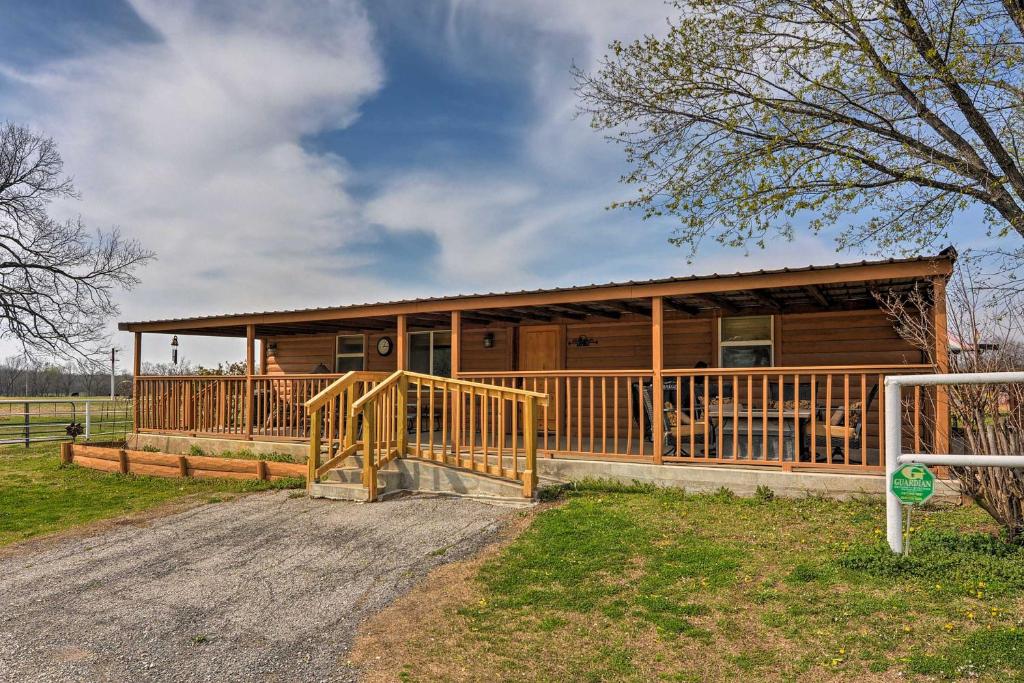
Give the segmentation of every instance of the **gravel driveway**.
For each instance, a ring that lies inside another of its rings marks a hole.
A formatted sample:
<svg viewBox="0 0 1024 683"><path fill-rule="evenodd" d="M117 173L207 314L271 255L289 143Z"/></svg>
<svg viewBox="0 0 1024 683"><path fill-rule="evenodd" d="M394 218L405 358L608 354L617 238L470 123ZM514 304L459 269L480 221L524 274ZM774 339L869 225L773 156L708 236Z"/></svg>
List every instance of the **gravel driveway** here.
<svg viewBox="0 0 1024 683"><path fill-rule="evenodd" d="M312 500L279 492L246 496L232 502L204 506L148 522L143 526L123 526L92 537L63 540L43 550L0 559L0 681L139 681L303 681L354 680L357 673L344 662L358 623L402 594L434 566L468 556L491 539L511 510L466 499L410 497L369 505Z"/></svg>

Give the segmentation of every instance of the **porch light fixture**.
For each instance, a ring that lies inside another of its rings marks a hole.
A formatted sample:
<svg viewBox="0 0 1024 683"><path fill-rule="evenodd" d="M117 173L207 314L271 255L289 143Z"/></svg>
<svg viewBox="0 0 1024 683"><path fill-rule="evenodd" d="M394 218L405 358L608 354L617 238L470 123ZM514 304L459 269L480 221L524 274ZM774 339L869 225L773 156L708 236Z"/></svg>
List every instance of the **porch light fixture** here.
<svg viewBox="0 0 1024 683"><path fill-rule="evenodd" d="M487 332L483 337L483 347L489 349L494 347L495 342L495 338L493 332Z"/></svg>
<svg viewBox="0 0 1024 683"><path fill-rule="evenodd" d="M568 346L574 346L578 348L592 346L598 344L598 340L585 335L581 335L573 339L568 340Z"/></svg>
<svg viewBox="0 0 1024 683"><path fill-rule="evenodd" d="M171 347L171 357L173 366L178 364L178 348L179 344L177 335L173 335L170 345Z"/></svg>

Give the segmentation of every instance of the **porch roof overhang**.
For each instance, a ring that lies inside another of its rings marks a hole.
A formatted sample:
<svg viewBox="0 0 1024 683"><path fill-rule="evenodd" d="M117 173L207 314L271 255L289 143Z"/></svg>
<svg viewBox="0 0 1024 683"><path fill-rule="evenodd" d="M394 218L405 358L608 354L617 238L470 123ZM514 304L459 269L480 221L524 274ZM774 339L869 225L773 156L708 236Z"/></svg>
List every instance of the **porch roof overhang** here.
<svg viewBox="0 0 1024 683"><path fill-rule="evenodd" d="M452 311L460 311L464 324L481 325L590 320L614 320L626 315L650 315L650 297L661 296L666 310L685 316L744 315L876 308L878 293L904 291L935 279L950 276L957 253L950 247L936 255L797 268L678 277L536 290L447 296L305 309L231 314L120 323L119 330L136 332L233 337L246 337L248 325L254 325L257 336L336 333L393 329L396 315L405 315L409 327L443 327L449 323Z"/></svg>

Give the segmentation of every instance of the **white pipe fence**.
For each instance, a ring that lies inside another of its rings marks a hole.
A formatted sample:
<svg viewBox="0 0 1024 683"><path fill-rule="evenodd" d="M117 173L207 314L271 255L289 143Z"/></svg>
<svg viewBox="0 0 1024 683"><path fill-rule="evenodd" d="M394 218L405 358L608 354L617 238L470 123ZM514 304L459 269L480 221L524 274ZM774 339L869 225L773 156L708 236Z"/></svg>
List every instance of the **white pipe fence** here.
<svg viewBox="0 0 1024 683"><path fill-rule="evenodd" d="M73 423L80 425L82 432L78 438L97 441L117 441L124 440L133 427L132 399L115 399L75 398L45 399L0 399L0 445L24 444L25 448L34 443L65 441L71 439L67 428Z"/></svg>
<svg viewBox="0 0 1024 683"><path fill-rule="evenodd" d="M885 378L885 446L887 525L887 539L890 547L894 553L903 553L903 511L901 502L891 490L892 476L901 465L912 463L945 466L996 467L1024 468L1024 455L974 455L902 453L901 391L904 386L941 386L971 384L995 384L1024 383L1024 372L994 372L981 373L902 375L891 375Z"/></svg>

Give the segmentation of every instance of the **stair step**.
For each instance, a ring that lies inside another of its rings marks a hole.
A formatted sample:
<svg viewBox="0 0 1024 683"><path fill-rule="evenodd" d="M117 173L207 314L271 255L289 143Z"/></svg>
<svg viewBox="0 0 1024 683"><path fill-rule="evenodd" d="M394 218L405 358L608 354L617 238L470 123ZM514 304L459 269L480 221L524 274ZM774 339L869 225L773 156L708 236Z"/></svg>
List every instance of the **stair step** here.
<svg viewBox="0 0 1024 683"><path fill-rule="evenodd" d="M315 498L322 498L334 500L341 500L363 502L367 502L368 494L366 488L359 484L331 481L314 483L310 488L310 497ZM378 489L379 494L383 493L386 487L379 484Z"/></svg>

